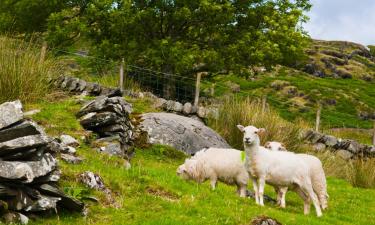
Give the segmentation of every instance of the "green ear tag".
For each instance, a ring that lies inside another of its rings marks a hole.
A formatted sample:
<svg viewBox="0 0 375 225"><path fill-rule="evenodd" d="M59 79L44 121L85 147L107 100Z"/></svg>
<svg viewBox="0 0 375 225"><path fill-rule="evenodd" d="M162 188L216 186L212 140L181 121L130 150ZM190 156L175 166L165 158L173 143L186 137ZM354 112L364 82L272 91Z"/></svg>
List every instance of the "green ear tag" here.
<svg viewBox="0 0 375 225"><path fill-rule="evenodd" d="M244 151L242 151L241 154L241 161L244 162L245 161L246 155Z"/></svg>

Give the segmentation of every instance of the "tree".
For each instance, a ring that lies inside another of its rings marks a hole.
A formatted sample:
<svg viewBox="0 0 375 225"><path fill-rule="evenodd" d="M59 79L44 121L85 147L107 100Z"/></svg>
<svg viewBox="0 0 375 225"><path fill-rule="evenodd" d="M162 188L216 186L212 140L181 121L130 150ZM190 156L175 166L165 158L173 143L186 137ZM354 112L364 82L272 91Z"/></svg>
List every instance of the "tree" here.
<svg viewBox="0 0 375 225"><path fill-rule="evenodd" d="M47 20L51 13L61 11L64 7L68 6L69 0L6 0L2 0L0 6L0 31L5 32L16 32L23 33L42 32L47 29Z"/></svg>
<svg viewBox="0 0 375 225"><path fill-rule="evenodd" d="M306 18L303 13L310 8L309 0L296 0L292 2L288 0L220 0L195 0L88 0L84 7L77 5L52 15L49 20L49 40L54 43L64 43L63 40L73 40L81 36L88 38L93 44L92 52L102 57L118 59L122 57L126 58L127 63L151 68L162 71L165 75L178 73L191 77L195 72L194 67L210 71L231 70L246 72L252 66L263 65L270 67L276 64L293 64L303 52L304 43L307 38L300 25ZM164 88L167 95L173 96L173 82Z"/></svg>

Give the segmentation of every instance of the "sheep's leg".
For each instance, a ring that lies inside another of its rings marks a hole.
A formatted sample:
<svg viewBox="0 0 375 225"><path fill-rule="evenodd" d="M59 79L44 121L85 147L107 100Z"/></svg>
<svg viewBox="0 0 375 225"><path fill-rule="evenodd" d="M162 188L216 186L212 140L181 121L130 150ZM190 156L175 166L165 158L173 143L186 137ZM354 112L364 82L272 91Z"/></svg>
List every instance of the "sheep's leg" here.
<svg viewBox="0 0 375 225"><path fill-rule="evenodd" d="M243 185L239 185L239 193L240 197L246 197L246 195L247 185L241 184Z"/></svg>
<svg viewBox="0 0 375 225"><path fill-rule="evenodd" d="M317 216L320 217L322 216L322 212L320 207L320 203L317 197L317 196L313 190L311 183L309 181L310 185L308 184L303 187L301 187L303 191L307 193L309 197L312 201L314 205L316 212Z"/></svg>
<svg viewBox="0 0 375 225"><path fill-rule="evenodd" d="M281 208L285 208L286 206L286 201L285 199L288 188L289 187L281 187L283 188L279 188L280 198L280 206Z"/></svg>
<svg viewBox="0 0 375 225"><path fill-rule="evenodd" d="M311 200L300 188L296 188L295 191L303 200L304 202L304 214L307 215L309 214L310 210Z"/></svg>
<svg viewBox="0 0 375 225"><path fill-rule="evenodd" d="M210 181L211 187L213 191L215 190L217 182L217 178L211 178Z"/></svg>
<svg viewBox="0 0 375 225"><path fill-rule="evenodd" d="M264 198L263 198L265 183L265 179L261 178L258 179L259 188L258 192L259 198L259 204L260 206L264 206Z"/></svg>
<svg viewBox="0 0 375 225"><path fill-rule="evenodd" d="M259 197L258 184L256 178L252 178L253 184L254 193L255 197L256 204L259 205Z"/></svg>
<svg viewBox="0 0 375 225"><path fill-rule="evenodd" d="M281 195L280 190L276 185L274 188L275 192L277 195L276 199L278 207L279 206L281 205Z"/></svg>

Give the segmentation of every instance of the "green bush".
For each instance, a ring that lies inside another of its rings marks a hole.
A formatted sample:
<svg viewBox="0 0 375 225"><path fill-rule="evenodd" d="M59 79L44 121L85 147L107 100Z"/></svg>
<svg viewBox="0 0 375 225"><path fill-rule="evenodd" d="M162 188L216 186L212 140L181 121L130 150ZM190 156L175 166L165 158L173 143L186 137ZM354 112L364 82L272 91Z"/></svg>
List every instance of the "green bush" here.
<svg viewBox="0 0 375 225"><path fill-rule="evenodd" d="M4 36L0 36L0 102L8 101L18 99L24 102L31 102L41 98L49 91L50 87L48 80L53 77L58 73L57 65L53 59L47 59L42 62L40 60L40 54L41 50L39 48L35 48L32 42L25 42L20 40L9 38Z"/></svg>

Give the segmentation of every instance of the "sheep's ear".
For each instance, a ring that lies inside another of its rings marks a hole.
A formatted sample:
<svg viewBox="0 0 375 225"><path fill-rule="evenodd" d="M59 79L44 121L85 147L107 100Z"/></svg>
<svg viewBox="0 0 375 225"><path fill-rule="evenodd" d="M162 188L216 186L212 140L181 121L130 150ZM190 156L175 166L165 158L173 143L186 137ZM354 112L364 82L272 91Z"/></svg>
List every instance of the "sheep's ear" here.
<svg viewBox="0 0 375 225"><path fill-rule="evenodd" d="M259 128L257 134L263 134L267 131L266 130L265 128Z"/></svg>
<svg viewBox="0 0 375 225"><path fill-rule="evenodd" d="M244 126L240 125L237 125L237 128L242 132L244 132L244 128L245 130Z"/></svg>

